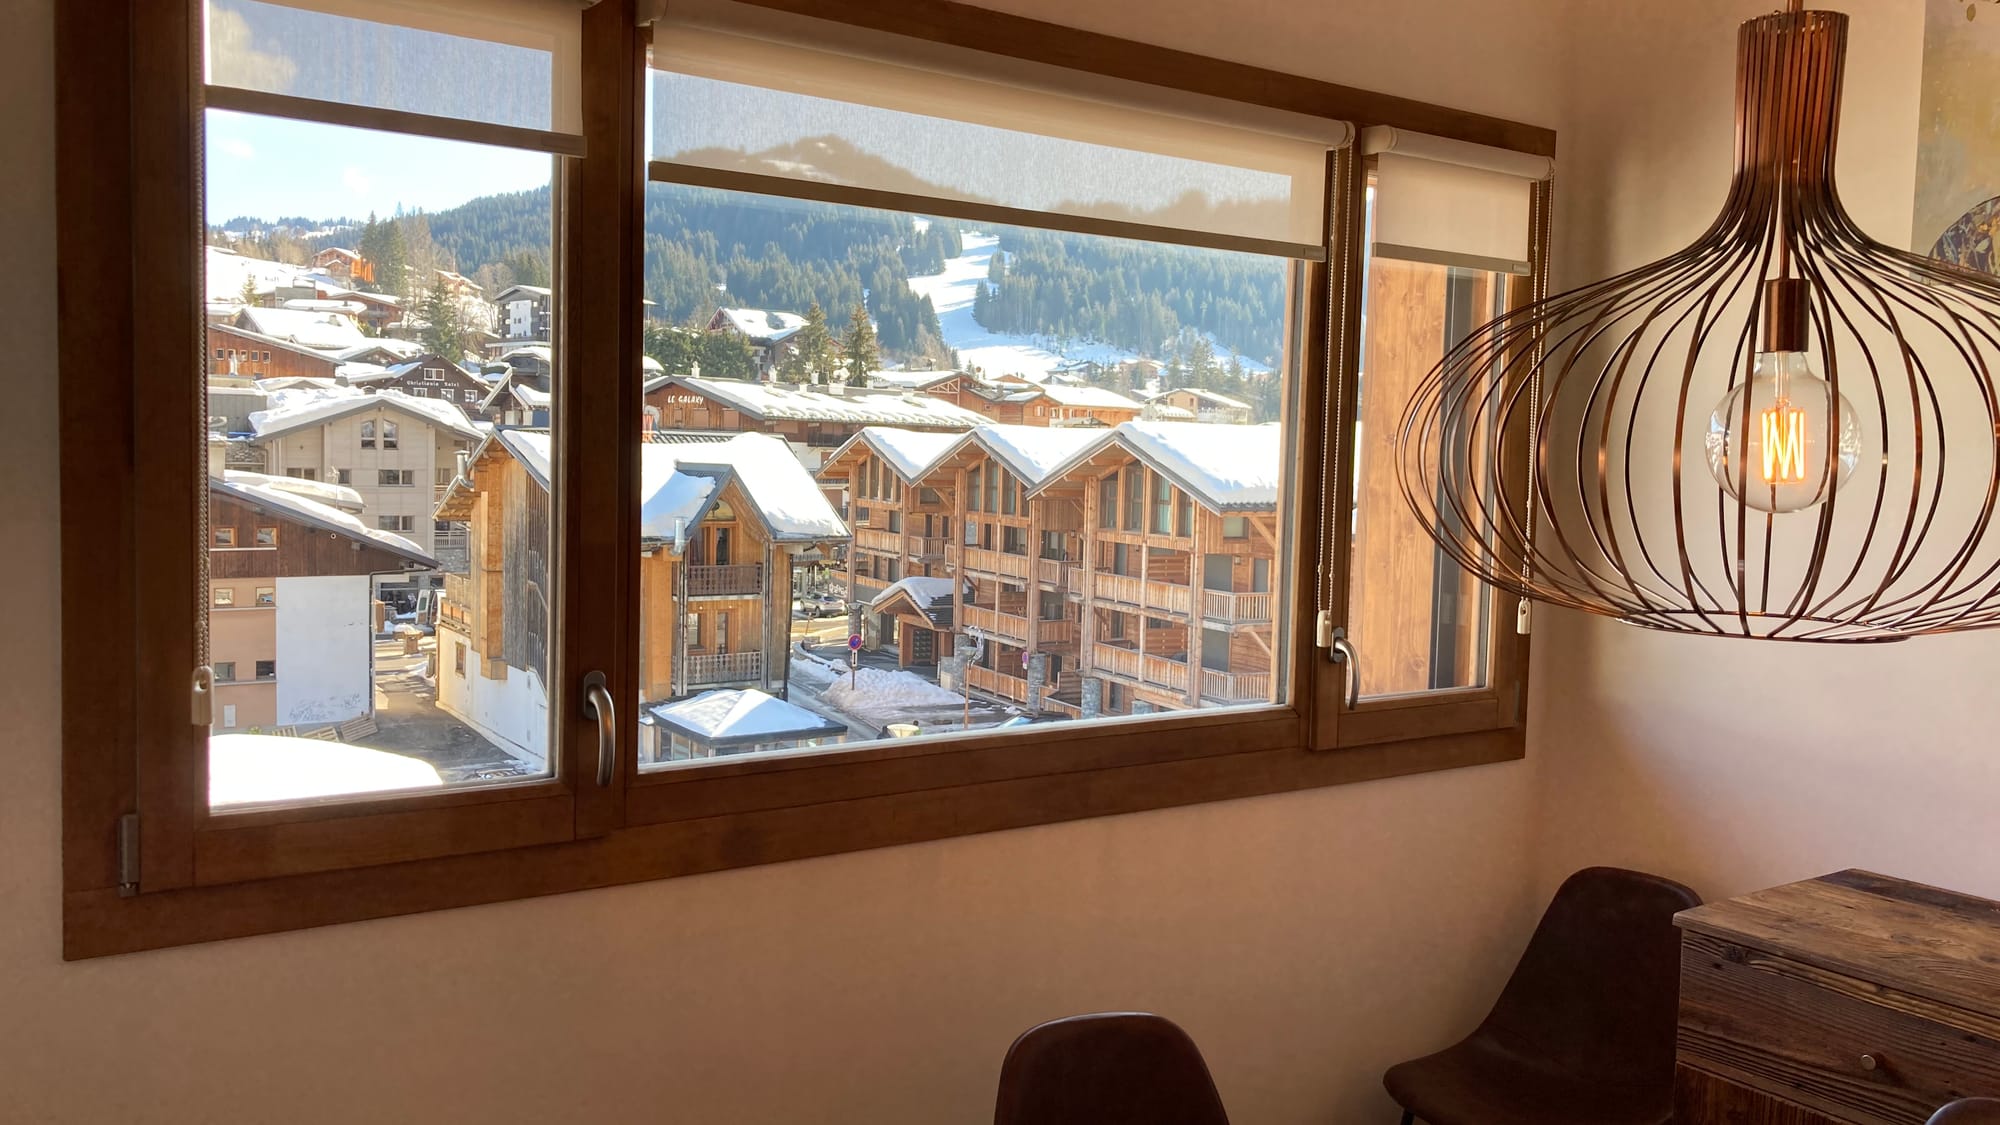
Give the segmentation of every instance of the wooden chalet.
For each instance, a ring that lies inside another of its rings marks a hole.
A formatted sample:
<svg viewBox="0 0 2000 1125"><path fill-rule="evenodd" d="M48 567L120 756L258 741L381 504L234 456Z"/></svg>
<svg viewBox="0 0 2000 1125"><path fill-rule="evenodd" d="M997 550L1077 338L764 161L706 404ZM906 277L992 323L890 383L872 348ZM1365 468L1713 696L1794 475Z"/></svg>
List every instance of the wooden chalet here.
<svg viewBox="0 0 2000 1125"><path fill-rule="evenodd" d="M954 626L956 597L945 575L945 555L955 524L955 496L949 481L929 477L932 467L963 440L959 434L921 432L873 426L864 428L827 459L817 474L822 484L843 488L849 499L848 517L853 539L846 551L846 579L850 599L863 605L862 633L867 648L894 647L901 666L932 665L953 653L949 636Z"/></svg>
<svg viewBox="0 0 2000 1125"><path fill-rule="evenodd" d="M469 415L478 416L477 408L493 390L486 380L465 371L460 365L434 353L426 353L413 359L374 371L362 373L345 372L338 379L339 383L370 392L393 389L418 398L430 398L457 404Z"/></svg>
<svg viewBox="0 0 2000 1125"><path fill-rule="evenodd" d="M766 433L784 439L807 467L817 470L827 456L867 426L887 426L916 431L961 433L989 421L984 415L929 396L895 389L817 388L667 374L645 383L646 415L650 428Z"/></svg>
<svg viewBox="0 0 2000 1125"><path fill-rule="evenodd" d="M261 380L275 378L333 378L340 360L328 354L232 324L211 322L206 327L208 373L213 376L234 376Z"/></svg>

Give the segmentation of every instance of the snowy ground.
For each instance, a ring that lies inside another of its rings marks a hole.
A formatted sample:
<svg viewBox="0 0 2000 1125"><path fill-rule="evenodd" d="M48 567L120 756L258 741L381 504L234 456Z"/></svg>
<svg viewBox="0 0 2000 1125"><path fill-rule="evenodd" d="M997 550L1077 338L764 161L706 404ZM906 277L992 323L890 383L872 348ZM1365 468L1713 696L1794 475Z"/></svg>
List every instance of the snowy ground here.
<svg viewBox="0 0 2000 1125"><path fill-rule="evenodd" d="M947 344L958 351L962 365L978 369L988 376L1016 374L1039 382L1064 362L1082 361L1115 364L1139 358L1137 353L1106 344L1072 343L1061 354L1051 349L1044 337L992 332L977 323L973 316L975 285L983 284L999 241L998 236L969 231L962 236L963 256L947 259L942 273L907 279L913 292L930 297ZM1255 372L1266 369L1245 358L1245 369ZM1228 349L1218 347L1218 356L1227 357Z"/></svg>

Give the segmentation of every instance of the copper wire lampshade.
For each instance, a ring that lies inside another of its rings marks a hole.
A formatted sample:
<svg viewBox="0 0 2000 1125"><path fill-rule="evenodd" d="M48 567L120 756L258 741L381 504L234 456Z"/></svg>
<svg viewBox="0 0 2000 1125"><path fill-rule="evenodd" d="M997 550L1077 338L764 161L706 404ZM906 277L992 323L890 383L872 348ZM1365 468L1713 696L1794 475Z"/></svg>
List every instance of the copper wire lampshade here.
<svg viewBox="0 0 2000 1125"><path fill-rule="evenodd" d="M1820 642L1874 641L2000 625L2000 381L2000 280L1871 241L1844 212L1834 185L1835 141L1848 22L1843 14L1798 9L1750 20L1740 28L1734 174L1721 215L1691 247L1620 276L1531 303L1477 330L1446 355L1417 391L1404 417L1398 465L1407 500L1445 554L1488 582L1522 596L1672 632Z"/></svg>

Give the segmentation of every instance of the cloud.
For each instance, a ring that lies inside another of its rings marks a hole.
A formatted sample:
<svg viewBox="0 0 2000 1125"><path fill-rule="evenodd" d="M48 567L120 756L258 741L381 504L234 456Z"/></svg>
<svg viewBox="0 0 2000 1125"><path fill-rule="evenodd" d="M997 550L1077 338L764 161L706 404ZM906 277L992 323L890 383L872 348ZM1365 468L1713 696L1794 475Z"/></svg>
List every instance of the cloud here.
<svg viewBox="0 0 2000 1125"><path fill-rule="evenodd" d="M358 196L367 195L372 185L370 178L359 168L351 165L343 168L341 175L341 182L344 189L351 194Z"/></svg>

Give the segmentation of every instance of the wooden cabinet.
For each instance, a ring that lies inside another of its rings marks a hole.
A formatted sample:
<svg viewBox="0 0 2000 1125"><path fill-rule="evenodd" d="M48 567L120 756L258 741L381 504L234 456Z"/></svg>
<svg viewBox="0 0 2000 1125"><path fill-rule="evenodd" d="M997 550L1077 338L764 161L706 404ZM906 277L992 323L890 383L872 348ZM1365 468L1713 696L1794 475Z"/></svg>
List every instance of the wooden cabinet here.
<svg viewBox="0 0 2000 1125"><path fill-rule="evenodd" d="M1966 1095L2000 1095L2000 903L1860 871L1845 871L1682 912L1682 960L1676 1105L1677 1125L1921 1125L1942 1104Z"/></svg>

